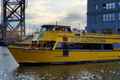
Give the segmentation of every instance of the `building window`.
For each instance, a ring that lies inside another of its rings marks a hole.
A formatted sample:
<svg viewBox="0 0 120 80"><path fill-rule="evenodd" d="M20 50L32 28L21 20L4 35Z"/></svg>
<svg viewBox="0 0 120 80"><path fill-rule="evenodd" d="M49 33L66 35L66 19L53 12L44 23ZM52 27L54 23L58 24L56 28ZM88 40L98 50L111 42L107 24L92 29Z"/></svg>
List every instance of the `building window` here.
<svg viewBox="0 0 120 80"><path fill-rule="evenodd" d="M106 21L109 21L109 14L106 14Z"/></svg>
<svg viewBox="0 0 120 80"><path fill-rule="evenodd" d="M96 8L97 11L98 9L98 5L97 4L95 8Z"/></svg>
<svg viewBox="0 0 120 80"><path fill-rule="evenodd" d="M104 14L103 17L103 21L114 21L115 19L115 14L113 13L111 14ZM120 14L119 15L120 17Z"/></svg>
<svg viewBox="0 0 120 80"><path fill-rule="evenodd" d="M106 15L104 13L103 17L103 21L106 21Z"/></svg>
<svg viewBox="0 0 120 80"><path fill-rule="evenodd" d="M107 9L114 9L116 7L115 3L106 3L105 5L104 3L104 8Z"/></svg>
<svg viewBox="0 0 120 80"><path fill-rule="evenodd" d="M109 21L109 14L104 14L103 17L103 21Z"/></svg>
<svg viewBox="0 0 120 80"><path fill-rule="evenodd" d="M103 21L108 21L107 18L108 20L107 14L104 14L103 17Z"/></svg>
<svg viewBox="0 0 120 80"><path fill-rule="evenodd" d="M115 3L111 3L111 8L115 8L116 4L115 6Z"/></svg>
<svg viewBox="0 0 120 80"><path fill-rule="evenodd" d="M119 7L120 6L120 2L118 2Z"/></svg>
<svg viewBox="0 0 120 80"><path fill-rule="evenodd" d="M120 21L120 12L118 15Z"/></svg>
<svg viewBox="0 0 120 80"><path fill-rule="evenodd" d="M115 14L113 14L115 13L111 14L111 20L114 21L115 19Z"/></svg>
<svg viewBox="0 0 120 80"><path fill-rule="evenodd" d="M112 14L108 14L109 18L108 21L112 21Z"/></svg>
<svg viewBox="0 0 120 80"><path fill-rule="evenodd" d="M115 14L113 13L111 14L109 14L109 21L114 21L115 19Z"/></svg>
<svg viewBox="0 0 120 80"><path fill-rule="evenodd" d="M109 9L110 5L109 7L109 4L106 4L106 9Z"/></svg>
<svg viewBox="0 0 120 80"><path fill-rule="evenodd" d="M104 14L103 17L103 21L108 21L109 17L109 15L108 14Z"/></svg>

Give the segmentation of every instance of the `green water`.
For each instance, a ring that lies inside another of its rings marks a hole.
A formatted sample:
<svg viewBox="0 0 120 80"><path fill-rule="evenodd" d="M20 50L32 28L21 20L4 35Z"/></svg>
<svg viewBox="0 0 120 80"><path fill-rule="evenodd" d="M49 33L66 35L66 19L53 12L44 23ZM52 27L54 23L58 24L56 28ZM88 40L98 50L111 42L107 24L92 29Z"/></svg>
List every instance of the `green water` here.
<svg viewBox="0 0 120 80"><path fill-rule="evenodd" d="M38 66L32 66L26 67L24 66L19 68L17 72L16 73L16 80L120 80L120 63L118 62L115 62L111 63L105 63L85 64L69 65L54 65Z"/></svg>

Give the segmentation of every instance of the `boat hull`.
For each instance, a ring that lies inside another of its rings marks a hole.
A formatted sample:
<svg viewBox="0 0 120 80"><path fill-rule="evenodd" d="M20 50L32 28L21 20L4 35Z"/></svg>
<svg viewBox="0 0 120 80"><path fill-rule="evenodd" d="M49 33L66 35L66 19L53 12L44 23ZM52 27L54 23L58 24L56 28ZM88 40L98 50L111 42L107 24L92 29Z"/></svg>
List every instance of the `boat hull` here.
<svg viewBox="0 0 120 80"><path fill-rule="evenodd" d="M120 51L118 50L114 51L116 50L112 51L100 51L86 50L82 51L78 50L72 50L68 51L68 55L64 55L63 56L64 52L63 50L43 50L31 49L15 48L9 48L11 52L15 58L18 62L19 63L42 63L40 64L44 63L42 64L46 63L45 64L49 63L54 64L64 64L73 63L88 62L98 62L109 61L113 61L120 60Z"/></svg>

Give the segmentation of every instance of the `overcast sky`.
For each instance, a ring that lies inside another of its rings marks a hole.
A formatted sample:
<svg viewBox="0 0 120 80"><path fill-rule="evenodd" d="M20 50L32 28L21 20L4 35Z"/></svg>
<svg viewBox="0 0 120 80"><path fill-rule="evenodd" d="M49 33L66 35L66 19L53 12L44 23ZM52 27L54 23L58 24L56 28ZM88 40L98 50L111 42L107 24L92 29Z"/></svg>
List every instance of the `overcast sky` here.
<svg viewBox="0 0 120 80"><path fill-rule="evenodd" d="M31 32L35 30L39 27L44 24L56 24L56 20L58 24L67 25L72 25L70 26L75 27L80 29L84 29L84 28L86 25L86 14L87 0L26 0L27 3L26 8L26 26L27 32ZM0 1L1 3L1 0Z"/></svg>
<svg viewBox="0 0 120 80"><path fill-rule="evenodd" d="M58 24L69 25L73 25L71 26L79 28L83 30L86 25L86 14L87 0L27 0L26 13L26 22L28 27L29 25L29 31L34 29L40 25L45 24L55 24L57 20Z"/></svg>

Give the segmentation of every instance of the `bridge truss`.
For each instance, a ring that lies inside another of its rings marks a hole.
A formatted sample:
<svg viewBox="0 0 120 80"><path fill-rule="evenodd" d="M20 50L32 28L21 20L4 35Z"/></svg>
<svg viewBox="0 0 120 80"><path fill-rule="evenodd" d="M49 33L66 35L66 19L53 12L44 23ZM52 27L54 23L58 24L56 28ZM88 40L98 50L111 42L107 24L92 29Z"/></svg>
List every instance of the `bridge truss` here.
<svg viewBox="0 0 120 80"><path fill-rule="evenodd" d="M4 39L7 37L7 34L11 34L11 36L15 36L12 34L18 34L20 40L21 39L22 39L24 35L25 37L25 0L2 0L2 23L3 27L2 28L3 32L2 30L3 34L2 32ZM16 38L18 38L17 36Z"/></svg>

